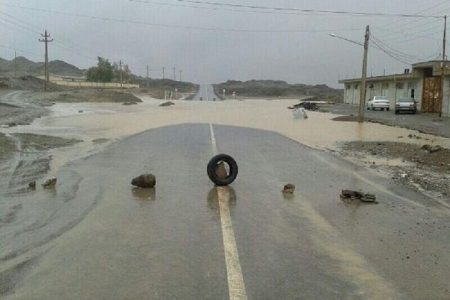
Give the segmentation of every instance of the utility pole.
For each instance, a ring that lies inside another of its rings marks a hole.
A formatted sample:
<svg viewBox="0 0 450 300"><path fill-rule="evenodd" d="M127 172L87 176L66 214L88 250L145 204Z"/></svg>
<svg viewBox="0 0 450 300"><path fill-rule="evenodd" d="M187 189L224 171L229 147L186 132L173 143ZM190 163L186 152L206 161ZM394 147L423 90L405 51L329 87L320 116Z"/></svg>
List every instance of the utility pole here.
<svg viewBox="0 0 450 300"><path fill-rule="evenodd" d="M14 52L14 76L16 79L17 75L17 61L16 63L17 55L15 50Z"/></svg>
<svg viewBox="0 0 450 300"><path fill-rule="evenodd" d="M442 116L442 111L444 99L444 90L445 92L444 85L445 81L446 61L446 24L447 16L444 16L444 24L443 43L443 51L442 55L441 72L441 93L439 109L439 118L443 117Z"/></svg>
<svg viewBox="0 0 450 300"><path fill-rule="evenodd" d="M120 77L120 87L123 88L123 77L122 66L122 62L120 59L119 63Z"/></svg>
<svg viewBox="0 0 450 300"><path fill-rule="evenodd" d="M181 83L182 79L182 70L179 70L179 80Z"/></svg>
<svg viewBox="0 0 450 300"><path fill-rule="evenodd" d="M164 81L165 78L165 67L163 67L162 70L162 75Z"/></svg>
<svg viewBox="0 0 450 300"><path fill-rule="evenodd" d="M177 68L173 67L173 78L175 82L176 80L176 69Z"/></svg>
<svg viewBox="0 0 450 300"><path fill-rule="evenodd" d="M364 121L364 110L366 94L366 88L367 66L367 62L368 52L370 33L369 24L368 26L367 24L365 33L364 50L363 60L362 75L361 83L360 98L360 102L359 109L358 122L361 123Z"/></svg>
<svg viewBox="0 0 450 300"><path fill-rule="evenodd" d="M146 84L148 88L149 86L149 65L147 65L146 68L146 82L147 80Z"/></svg>
<svg viewBox="0 0 450 300"><path fill-rule="evenodd" d="M53 41L53 39L48 39L50 38L50 34L47 33L47 30L45 30L45 33L40 35L44 38L43 39L39 39L39 42L44 42L45 44L45 54L44 77L45 77L44 84L44 91L47 91L47 85L49 80L48 63L48 43Z"/></svg>

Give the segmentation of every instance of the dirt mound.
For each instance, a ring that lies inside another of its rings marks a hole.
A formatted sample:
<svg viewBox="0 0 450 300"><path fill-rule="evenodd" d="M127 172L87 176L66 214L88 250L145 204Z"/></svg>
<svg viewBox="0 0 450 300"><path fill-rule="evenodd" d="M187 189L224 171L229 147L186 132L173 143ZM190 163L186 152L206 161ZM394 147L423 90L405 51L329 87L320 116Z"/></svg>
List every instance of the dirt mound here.
<svg viewBox="0 0 450 300"><path fill-rule="evenodd" d="M106 102L136 104L143 101L137 97L130 92L113 90L104 90L84 89L82 90L73 90L61 92L48 93L42 96L46 100L54 102L74 103L81 102Z"/></svg>
<svg viewBox="0 0 450 300"><path fill-rule="evenodd" d="M0 77L0 87L12 89L17 90L24 90L39 91L44 89L44 80L37 78L33 76L23 76L18 78L4 77ZM47 83L47 91L58 91L63 90L63 88L51 83Z"/></svg>

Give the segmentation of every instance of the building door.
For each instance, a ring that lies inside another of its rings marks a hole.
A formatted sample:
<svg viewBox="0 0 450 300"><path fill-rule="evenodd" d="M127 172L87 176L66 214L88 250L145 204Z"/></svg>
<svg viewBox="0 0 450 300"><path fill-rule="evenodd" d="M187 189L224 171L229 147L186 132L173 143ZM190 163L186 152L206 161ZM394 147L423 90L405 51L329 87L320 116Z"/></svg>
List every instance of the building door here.
<svg viewBox="0 0 450 300"><path fill-rule="evenodd" d="M440 78L436 77L427 77L429 78L424 78L423 91L422 103L421 108L422 112L428 112L435 113L439 112L440 106L440 101L441 85Z"/></svg>

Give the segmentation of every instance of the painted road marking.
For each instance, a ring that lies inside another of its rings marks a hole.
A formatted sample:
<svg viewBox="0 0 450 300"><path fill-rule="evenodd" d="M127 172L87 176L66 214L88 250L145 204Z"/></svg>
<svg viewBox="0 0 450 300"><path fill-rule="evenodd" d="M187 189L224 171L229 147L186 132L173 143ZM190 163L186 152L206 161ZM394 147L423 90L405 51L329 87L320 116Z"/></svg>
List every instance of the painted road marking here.
<svg viewBox="0 0 450 300"><path fill-rule="evenodd" d="M229 206L230 195L228 187L217 187L217 192L218 198L222 232L223 238L224 250L227 273L229 296L230 300L243 300L247 299L246 289L245 286L236 243L235 236L232 224ZM217 145L212 123L210 126L210 133L213 152L214 156L218 154Z"/></svg>

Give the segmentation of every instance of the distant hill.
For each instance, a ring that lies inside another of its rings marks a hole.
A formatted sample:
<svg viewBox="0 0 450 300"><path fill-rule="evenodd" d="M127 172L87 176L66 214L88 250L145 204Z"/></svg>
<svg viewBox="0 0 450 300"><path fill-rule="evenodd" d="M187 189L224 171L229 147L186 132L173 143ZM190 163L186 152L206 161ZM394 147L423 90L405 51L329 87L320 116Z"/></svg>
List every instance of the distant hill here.
<svg viewBox="0 0 450 300"><path fill-rule="evenodd" d="M338 102L342 102L343 92L339 89L335 89L323 84L314 85L300 84L289 84L285 81L271 80L260 80L240 81L230 80L223 83L215 84L214 88L217 95L221 95L223 89L226 89L228 95L235 91L238 96L245 97L298 97L309 96L317 98L317 100L321 100Z"/></svg>
<svg viewBox="0 0 450 300"><path fill-rule="evenodd" d="M31 75L35 76L44 75L44 62L34 62L24 57L20 56L15 59L7 60L0 58L0 76L13 76L15 72L15 67L17 72L17 76ZM60 60L49 61L49 72L51 75L66 76L74 76L79 77L84 76L84 71L80 69L75 66Z"/></svg>

